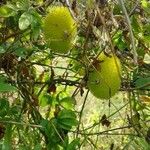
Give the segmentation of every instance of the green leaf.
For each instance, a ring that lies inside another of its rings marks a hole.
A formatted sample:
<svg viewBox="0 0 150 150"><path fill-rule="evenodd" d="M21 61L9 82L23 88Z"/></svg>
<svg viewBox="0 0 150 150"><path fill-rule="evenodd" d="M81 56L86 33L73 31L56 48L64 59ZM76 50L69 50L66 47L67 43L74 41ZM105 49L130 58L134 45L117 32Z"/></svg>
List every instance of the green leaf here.
<svg viewBox="0 0 150 150"><path fill-rule="evenodd" d="M7 17L14 16L15 15L15 11L7 6L8 5L4 5L0 7L0 17Z"/></svg>
<svg viewBox="0 0 150 150"><path fill-rule="evenodd" d="M144 10L149 14L150 14L150 5L149 1L145 0L141 0L141 4Z"/></svg>
<svg viewBox="0 0 150 150"><path fill-rule="evenodd" d="M37 40L41 32L41 27L42 23L41 19L42 20L41 16L37 13L39 12L37 12L33 9L31 9L30 12L31 15L32 13L33 20L31 26L32 31L32 35L31 36L33 40Z"/></svg>
<svg viewBox="0 0 150 150"><path fill-rule="evenodd" d="M131 23L133 30L137 33L138 33L142 31L142 28L140 23L138 19L138 16L134 15L133 14Z"/></svg>
<svg viewBox="0 0 150 150"><path fill-rule="evenodd" d="M25 11L29 9L30 5L30 1L28 0L18 0L16 3L17 8L20 10L24 10Z"/></svg>
<svg viewBox="0 0 150 150"><path fill-rule="evenodd" d="M36 10L32 9L30 9L29 13L30 11L30 15L31 13L33 17L32 27L35 28L33 27L38 27L42 25L42 18Z"/></svg>
<svg viewBox="0 0 150 150"><path fill-rule="evenodd" d="M0 92L9 92L14 91L17 89L15 87L6 82L7 81L6 77L2 76L0 76Z"/></svg>
<svg viewBox="0 0 150 150"><path fill-rule="evenodd" d="M18 56L23 58L27 57L26 56L27 49L23 47L18 47L20 48L15 48L14 53Z"/></svg>
<svg viewBox="0 0 150 150"><path fill-rule="evenodd" d="M0 48L0 54L5 52L5 50L1 45Z"/></svg>
<svg viewBox="0 0 150 150"><path fill-rule="evenodd" d="M122 7L118 4L119 5L115 4L113 9L113 13L114 15L118 15L122 14L121 8Z"/></svg>
<svg viewBox="0 0 150 150"><path fill-rule="evenodd" d="M143 26L143 29L144 35L149 35L150 33L150 23L146 24Z"/></svg>
<svg viewBox="0 0 150 150"><path fill-rule="evenodd" d="M141 39L143 38L143 34L142 31L143 33L142 28L141 22L138 20L138 16L137 15L133 15L131 19L131 23L134 33L136 37L136 38Z"/></svg>
<svg viewBox="0 0 150 150"><path fill-rule="evenodd" d="M57 118L58 123L60 127L64 129L69 130L73 127L71 126L76 126L78 123L77 119L76 121L76 116L74 112L70 110L68 110L64 109L60 111Z"/></svg>
<svg viewBox="0 0 150 150"><path fill-rule="evenodd" d="M57 150L58 148L58 143L62 142L61 141L60 137L57 135L60 133L60 129L59 131L60 127L58 130L58 124L56 119L54 118L53 118L49 121L45 119L42 120L40 124L40 126L41 124L43 128L42 129L45 133L47 138L49 139L48 141L50 142L47 144L47 148L53 150Z"/></svg>
<svg viewBox="0 0 150 150"><path fill-rule="evenodd" d="M114 35L113 40L114 45L116 45L119 49L120 50L122 51L123 50L127 47L126 43L125 43L123 38L122 31L120 30Z"/></svg>
<svg viewBox="0 0 150 150"><path fill-rule="evenodd" d="M9 108L9 103L7 99L3 98L1 99L0 100L0 110L1 110L6 107L7 108Z"/></svg>
<svg viewBox="0 0 150 150"><path fill-rule="evenodd" d="M72 119L76 118L76 116L74 112L70 110L69 110L64 109L60 111L58 115L58 119L69 119L74 118Z"/></svg>
<svg viewBox="0 0 150 150"><path fill-rule="evenodd" d="M35 27L32 32L32 38L33 40L37 40L40 34L41 30L39 27Z"/></svg>
<svg viewBox="0 0 150 150"><path fill-rule="evenodd" d="M74 118L73 120L73 118L71 119L67 118L69 119L59 119L58 122L59 126L64 129L69 130L74 126L77 126L78 125L78 121Z"/></svg>
<svg viewBox="0 0 150 150"><path fill-rule="evenodd" d="M12 125L10 124L8 124L6 128L4 140L3 148L1 149L6 150L12 150L12 131L13 133Z"/></svg>
<svg viewBox="0 0 150 150"><path fill-rule="evenodd" d="M51 106L54 98L50 95L48 94L42 94L41 96L40 94L39 101L40 106L44 107L50 104Z"/></svg>
<svg viewBox="0 0 150 150"><path fill-rule="evenodd" d="M0 83L0 92L9 92L17 90L16 89L15 87L10 85L6 83Z"/></svg>
<svg viewBox="0 0 150 150"><path fill-rule="evenodd" d="M150 45L150 36L148 35L147 37L146 34L143 38L143 39L145 43Z"/></svg>
<svg viewBox="0 0 150 150"><path fill-rule="evenodd" d="M141 0L142 7L148 8L146 7L148 7L148 3L147 0Z"/></svg>
<svg viewBox="0 0 150 150"><path fill-rule="evenodd" d="M135 143L143 150L149 150L150 149L150 145L148 144L144 138L140 138L138 137L135 139Z"/></svg>
<svg viewBox="0 0 150 150"><path fill-rule="evenodd" d="M28 28L30 26L28 25L32 25L31 24L33 20L33 19L31 14L27 12L24 12L19 19L19 28L20 30L24 30Z"/></svg>
<svg viewBox="0 0 150 150"><path fill-rule="evenodd" d="M72 127L67 125L61 124L60 122L59 127L61 128L69 131Z"/></svg>
<svg viewBox="0 0 150 150"><path fill-rule="evenodd" d="M66 109L68 109L73 110L74 106L74 102L75 100L71 97L66 97L60 100L60 105L64 107Z"/></svg>
<svg viewBox="0 0 150 150"><path fill-rule="evenodd" d="M35 145L34 150L42 150L42 146L40 144L36 144L38 145Z"/></svg>
<svg viewBox="0 0 150 150"><path fill-rule="evenodd" d="M7 99L3 98L1 99L0 100L0 116L3 117L7 115L9 108L9 101Z"/></svg>
<svg viewBox="0 0 150 150"><path fill-rule="evenodd" d="M145 49L143 47L139 47L138 46L137 51L138 56L141 56L143 58L145 54Z"/></svg>
<svg viewBox="0 0 150 150"><path fill-rule="evenodd" d="M140 77L140 78L136 80L135 85L136 88L138 89L142 88L143 89L150 89L150 77L144 78Z"/></svg>
<svg viewBox="0 0 150 150"><path fill-rule="evenodd" d="M150 35L149 37L150 33L150 24L147 24L143 26L143 39L142 39L144 43L148 45L149 48L150 44Z"/></svg>
<svg viewBox="0 0 150 150"><path fill-rule="evenodd" d="M43 130L46 129L49 123L49 121L45 119L42 119L40 124L43 128Z"/></svg>
<svg viewBox="0 0 150 150"><path fill-rule="evenodd" d="M80 143L80 139L78 138L76 139L75 139L67 146L67 150L76 150L77 149L77 145L78 147Z"/></svg>

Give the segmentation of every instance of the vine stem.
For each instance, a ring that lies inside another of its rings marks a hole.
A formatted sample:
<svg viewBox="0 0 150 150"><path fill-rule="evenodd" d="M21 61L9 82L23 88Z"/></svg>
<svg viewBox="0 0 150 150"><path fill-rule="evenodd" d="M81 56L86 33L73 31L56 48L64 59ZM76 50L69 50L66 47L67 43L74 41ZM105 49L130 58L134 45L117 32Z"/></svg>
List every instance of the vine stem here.
<svg viewBox="0 0 150 150"><path fill-rule="evenodd" d="M34 124L26 123L13 121L0 120L0 123L2 123L6 124L4 123L8 124L12 124L25 126L29 126L35 128L43 128L43 126Z"/></svg>
<svg viewBox="0 0 150 150"><path fill-rule="evenodd" d="M100 135L134 135L130 133L114 133L111 131L116 131L124 129L136 127L135 126L139 124L137 122L137 124L124 126L123 127L119 127L106 130L99 132L87 133L80 131L78 131L78 134L87 136ZM76 131L72 131L70 132L77 133ZM150 122L150 120L146 120L148 121L144 121L146 122ZM108 133L111 132L113 133ZM137 134L136 136L138 136Z"/></svg>
<svg viewBox="0 0 150 150"><path fill-rule="evenodd" d="M81 110L79 114L79 123L77 128L77 132L75 133L77 133L76 137L78 137L78 133L80 129L80 126L83 112L87 99L89 92L89 90L88 90L85 96L83 104Z"/></svg>
<svg viewBox="0 0 150 150"><path fill-rule="evenodd" d="M118 0L118 1L120 4L122 8L122 10L125 16L127 22L130 35L131 42L132 46L133 56L134 64L137 65L138 65L138 56L136 50L135 41L133 33L131 24L130 19L125 6L123 0Z"/></svg>
<svg viewBox="0 0 150 150"><path fill-rule="evenodd" d="M88 127L83 130L80 130L81 132L86 131L93 128L101 123L101 120L99 120L99 121L95 123L91 126ZM107 116L107 119L111 118L112 116L118 113L118 112L129 104L129 102L128 102L116 111L111 114L112 115Z"/></svg>

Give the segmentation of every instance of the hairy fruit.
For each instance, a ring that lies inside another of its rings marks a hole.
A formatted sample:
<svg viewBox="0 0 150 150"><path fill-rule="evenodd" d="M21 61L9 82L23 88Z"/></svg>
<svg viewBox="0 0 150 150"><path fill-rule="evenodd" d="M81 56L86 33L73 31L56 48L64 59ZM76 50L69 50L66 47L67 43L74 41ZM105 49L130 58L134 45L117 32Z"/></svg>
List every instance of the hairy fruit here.
<svg viewBox="0 0 150 150"><path fill-rule="evenodd" d="M102 99L108 99L115 95L118 91L120 87L121 83L121 65L120 61L116 56L112 54L108 56L107 56L103 53L102 52L97 60L95 64L94 62L90 69L88 78L87 85L92 94L96 97Z"/></svg>
<svg viewBox="0 0 150 150"><path fill-rule="evenodd" d="M77 29L75 20L72 17L67 7L59 6L54 6L50 8L49 13L46 17L44 23L44 32L45 38L47 42L49 47L55 52L60 53L67 53L72 47L75 41L75 38L77 33Z"/></svg>

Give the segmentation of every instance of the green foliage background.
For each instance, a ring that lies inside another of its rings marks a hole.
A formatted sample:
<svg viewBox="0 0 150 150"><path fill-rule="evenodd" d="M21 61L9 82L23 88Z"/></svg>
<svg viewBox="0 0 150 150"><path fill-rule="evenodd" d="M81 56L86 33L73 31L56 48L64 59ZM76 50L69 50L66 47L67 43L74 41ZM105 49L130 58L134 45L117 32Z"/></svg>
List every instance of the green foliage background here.
<svg viewBox="0 0 150 150"><path fill-rule="evenodd" d="M124 150L150 150L150 2L146 0L139 1L135 0L130 1L126 0L107 0L69 0L64 1L60 0L2 0L0 3L0 149L5 150L17 149L22 150L30 149L37 150L41 150L45 149L52 150L73 150L78 149L85 150L89 149L94 150L103 150L107 149ZM100 100L95 98L89 91L86 85L89 64L103 51L112 51L120 58L122 65L122 84L119 93L109 100ZM52 5L63 5L69 8L71 13L77 22L78 30L77 41L73 48L66 54L58 54L49 49L43 35L43 21L49 9Z"/></svg>

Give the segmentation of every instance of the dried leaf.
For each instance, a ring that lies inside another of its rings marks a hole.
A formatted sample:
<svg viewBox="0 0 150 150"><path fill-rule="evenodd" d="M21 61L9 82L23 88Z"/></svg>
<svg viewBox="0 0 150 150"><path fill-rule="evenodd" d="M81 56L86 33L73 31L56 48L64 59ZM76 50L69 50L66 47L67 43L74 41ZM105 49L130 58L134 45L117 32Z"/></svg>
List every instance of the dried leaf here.
<svg viewBox="0 0 150 150"><path fill-rule="evenodd" d="M146 104L150 104L150 97L149 96L145 96L143 95L139 97L141 98L140 99L142 103Z"/></svg>
<svg viewBox="0 0 150 150"><path fill-rule="evenodd" d="M48 86L47 93L52 93L50 92L55 93L56 91L56 87L55 83L53 83Z"/></svg>
<svg viewBox="0 0 150 150"><path fill-rule="evenodd" d="M6 130L3 124L1 122L0 125L0 140L4 137L5 131Z"/></svg>
<svg viewBox="0 0 150 150"><path fill-rule="evenodd" d="M107 118L105 114L104 114L101 119L101 124L104 126L109 127L111 123Z"/></svg>

